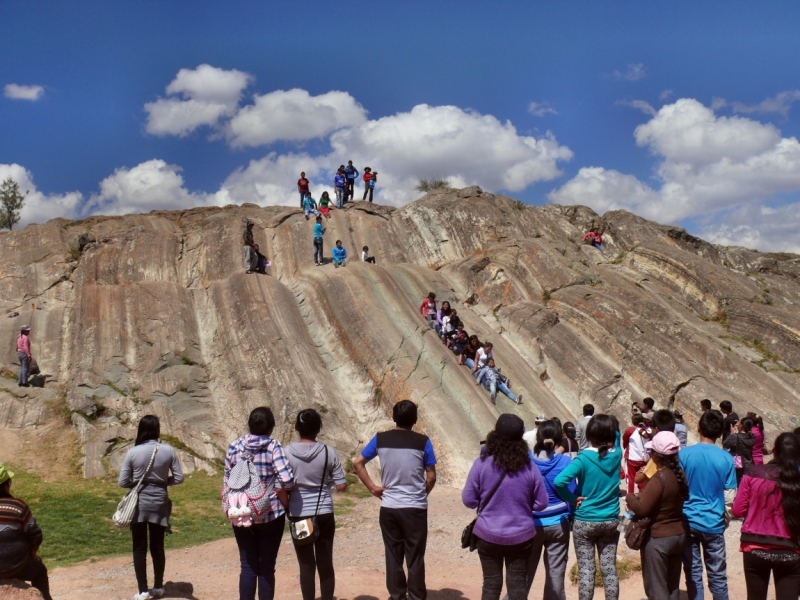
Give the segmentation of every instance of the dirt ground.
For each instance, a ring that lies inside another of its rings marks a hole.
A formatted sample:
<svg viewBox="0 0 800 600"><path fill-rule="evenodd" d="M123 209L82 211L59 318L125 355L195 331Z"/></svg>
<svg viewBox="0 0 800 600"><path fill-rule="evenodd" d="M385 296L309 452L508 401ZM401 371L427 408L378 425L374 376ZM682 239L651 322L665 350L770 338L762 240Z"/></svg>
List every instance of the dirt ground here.
<svg viewBox="0 0 800 600"><path fill-rule="evenodd" d="M438 486L431 495L429 514L429 537L426 559L429 600L479 600L482 579L478 556L460 548L460 532L474 514L461 505L460 490ZM340 600L379 600L387 597L383 572L384 553L378 523L379 502L371 498L357 500L349 515L338 516L335 559L337 578L336 597ZM232 538L196 547L168 552L165 580L169 582L167 597L205 600L237 597L239 567L236 544ZM136 591L131 557L124 556L51 571L51 584L54 598L61 600L121 600L131 598ZM291 542L286 535L278 558L276 598L280 600L299 599L298 570ZM735 523L728 531L729 573L730 597L735 600L745 598L744 583L738 546L739 524ZM645 598L640 574L636 573L621 585L621 600L637 600ZM541 598L545 573L540 566L530 598ZM577 586L567 582L568 600L577 600ZM619 557L634 555L622 542ZM599 588L596 594L597 599L605 597ZM575 561L571 551L570 565Z"/></svg>

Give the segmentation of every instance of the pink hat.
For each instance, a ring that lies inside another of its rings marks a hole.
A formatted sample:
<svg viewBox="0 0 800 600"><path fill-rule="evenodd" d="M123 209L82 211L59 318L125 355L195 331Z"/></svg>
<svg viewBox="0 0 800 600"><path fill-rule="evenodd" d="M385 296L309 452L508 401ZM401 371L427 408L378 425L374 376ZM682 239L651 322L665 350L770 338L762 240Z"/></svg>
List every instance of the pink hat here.
<svg viewBox="0 0 800 600"><path fill-rule="evenodd" d="M648 449L663 455L676 455L680 449L680 443L676 435L673 432L663 431L656 434L648 445Z"/></svg>

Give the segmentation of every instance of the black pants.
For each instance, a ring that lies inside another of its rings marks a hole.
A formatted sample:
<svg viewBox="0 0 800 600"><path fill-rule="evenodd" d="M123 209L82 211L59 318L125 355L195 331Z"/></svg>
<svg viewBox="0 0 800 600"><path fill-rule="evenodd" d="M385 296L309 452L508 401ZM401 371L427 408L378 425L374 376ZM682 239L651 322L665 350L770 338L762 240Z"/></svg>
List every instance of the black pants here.
<svg viewBox="0 0 800 600"><path fill-rule="evenodd" d="M14 578L24 581L30 581L31 585L40 591L44 600L52 600L49 590L49 580L47 570L44 564L39 560L31 558L28 563L21 572L17 573Z"/></svg>
<svg viewBox="0 0 800 600"><path fill-rule="evenodd" d="M354 194L354 184L355 180L354 179L350 179L348 178L346 183L345 190L345 194L346 198L349 197L352 201Z"/></svg>
<svg viewBox="0 0 800 600"><path fill-rule="evenodd" d="M371 256L367 258L365 262L373 264L376 264L376 261L375 257Z"/></svg>
<svg viewBox="0 0 800 600"><path fill-rule="evenodd" d="M365 182L365 189L364 194L362 200L367 200L367 196L369 195L369 202L373 202L373 198L374 188L370 186L368 182Z"/></svg>
<svg viewBox="0 0 800 600"><path fill-rule="evenodd" d="M747 592L747 600L767 600L770 576L771 572L774 579L776 600L797 600L800 589L800 560L782 561L768 560L758 556L752 552L744 552L743 557L743 563Z"/></svg>
<svg viewBox="0 0 800 600"><path fill-rule="evenodd" d="M314 260L315 264L323 264L323 238L318 238L314 237Z"/></svg>
<svg viewBox="0 0 800 600"><path fill-rule="evenodd" d="M527 600L528 596L527 575L527 569L532 547L531 540L515 545L502 545L494 544L478 538L477 547L483 573L483 583L481 600L499 600L501 595L503 583L503 570L504 564L506 571L506 587L509 600Z"/></svg>
<svg viewBox="0 0 800 600"><path fill-rule="evenodd" d="M391 600L424 600L428 597L425 581L425 555L428 529L427 522L427 509L409 508L391 508L381 507L379 521L385 548L386 572L386 584ZM403 564L404 558L408 571L408 576L404 573Z"/></svg>
<svg viewBox="0 0 800 600"><path fill-rule="evenodd" d="M133 562L139 593L148 591L147 579L146 560L148 548L148 529L149 531L149 547L154 569L154 588L163 588L163 576L165 568L165 561L164 542L166 527L153 523L132 523L130 527L132 535L133 547Z"/></svg>
<svg viewBox="0 0 800 600"><path fill-rule="evenodd" d="M333 561L333 547L335 531L335 518L333 513L317 515L317 523L320 534L319 538L312 544L300 545L294 544L300 571L300 584L303 600L315 600L316 596L315 578L318 571L320 582L320 596L322 600L333 600L335 587L335 575ZM303 519L291 517L290 521L296 522Z"/></svg>

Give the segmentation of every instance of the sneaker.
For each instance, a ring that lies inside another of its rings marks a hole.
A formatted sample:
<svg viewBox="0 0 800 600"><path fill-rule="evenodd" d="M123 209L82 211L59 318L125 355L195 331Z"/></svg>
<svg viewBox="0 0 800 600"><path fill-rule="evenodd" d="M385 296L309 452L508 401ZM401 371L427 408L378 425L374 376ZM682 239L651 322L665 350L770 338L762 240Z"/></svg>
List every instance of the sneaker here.
<svg viewBox="0 0 800 600"><path fill-rule="evenodd" d="M152 598L159 599L164 597L165 589L163 588L153 588L149 593L151 594Z"/></svg>
<svg viewBox="0 0 800 600"><path fill-rule="evenodd" d="M494 393L492 393L490 397L493 404L496 404L496 400L497 394L496 392Z"/></svg>
<svg viewBox="0 0 800 600"><path fill-rule="evenodd" d="M30 387L30 384L28 383L18 383L18 387Z"/></svg>
<svg viewBox="0 0 800 600"><path fill-rule="evenodd" d="M522 403L522 396L521 393L518 397L517 395L517 399L516 403L519 405L523 404Z"/></svg>
<svg viewBox="0 0 800 600"><path fill-rule="evenodd" d="M146 591L141 593L134 595L133 600L152 600L153 596L151 595L149 591Z"/></svg>
<svg viewBox="0 0 800 600"><path fill-rule="evenodd" d="M252 274L252 271L250 270L246 270L246 274Z"/></svg>

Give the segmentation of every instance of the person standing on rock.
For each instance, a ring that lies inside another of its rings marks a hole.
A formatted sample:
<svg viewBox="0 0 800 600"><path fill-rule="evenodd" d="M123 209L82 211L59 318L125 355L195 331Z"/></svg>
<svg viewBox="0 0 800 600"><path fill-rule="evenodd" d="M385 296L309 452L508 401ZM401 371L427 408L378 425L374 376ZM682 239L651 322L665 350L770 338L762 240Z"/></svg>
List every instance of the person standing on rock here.
<svg viewBox="0 0 800 600"><path fill-rule="evenodd" d="M392 413L396 429L376 434L353 463L357 475L373 496L382 499L379 520L385 548L386 572L386 584L391 600L425 600L427 596L425 580L425 556L428 528L428 497L436 482L436 459L432 443L427 436L411 431L417 420L418 408L411 400L403 400L394 405ZM375 484L366 470L366 464L376 457L380 458L382 482L380 486ZM404 558L408 573L406 577L403 567Z"/></svg>
<svg viewBox="0 0 800 600"><path fill-rule="evenodd" d="M258 261L253 233L254 222L248 220L246 223L246 228L243 234L244 250L244 265L246 273L249 274L256 270Z"/></svg>
<svg viewBox="0 0 800 600"><path fill-rule="evenodd" d="M31 329L29 325L23 325L20 329L20 334L17 339L17 356L20 363L20 371L18 381L18 387L30 387L28 379L31 361L30 333Z"/></svg>
<svg viewBox="0 0 800 600"><path fill-rule="evenodd" d="M354 161L350 160L344 170L346 178L346 196L345 203L348 200L353 201L354 193L354 186L356 178L359 176L359 171L353 166L353 162Z"/></svg>
<svg viewBox="0 0 800 600"><path fill-rule="evenodd" d="M326 230L326 229L322 224L322 220L321 216L317 216L313 231L314 257L315 266L321 266L323 263L323 236Z"/></svg>
<svg viewBox="0 0 800 600"><path fill-rule="evenodd" d="M331 491L345 492L347 486L345 474L336 451L331 447L316 441L322 426L322 418L313 408L298 412L295 425L301 441L287 445L286 454L295 475L295 484L289 495L289 521L298 522L315 516L320 535L313 544L294 545L300 569L300 586L303 600L314 600L316 596L315 576L319 572L321 600L334 600L335 576L333 560L333 546L336 527Z"/></svg>
<svg viewBox="0 0 800 600"><path fill-rule="evenodd" d="M582 410L583 416L576 424L576 437L580 452L588 448L589 448L589 442L586 436L586 429L589 422L594 414L594 406L591 404L584 405Z"/></svg>
<svg viewBox="0 0 800 600"><path fill-rule="evenodd" d="M306 196L310 196L310 183L306 176L305 172L301 172L300 177L297 182L297 188L300 195L300 207L303 208Z"/></svg>
<svg viewBox="0 0 800 600"><path fill-rule="evenodd" d="M685 501L683 511L687 526L687 537L683 552L683 561L689 600L704 600L703 574L704 560L709 589L714 600L728 600L726 544L725 539L726 515L735 498L737 485L734 461L730 454L716 446L716 440L723 434L723 416L717 411L711 410L702 414L698 427L700 442L679 451L679 462L685 473L689 490L689 498Z"/></svg>
<svg viewBox="0 0 800 600"><path fill-rule="evenodd" d="M429 292L428 296L420 303L419 311L422 316L428 323L429 327L433 327L436 316L436 294L433 292Z"/></svg>
<svg viewBox="0 0 800 600"><path fill-rule="evenodd" d="M4 466L0 465L0 579L18 579L24 581L30 581L32 586L40 591L44 600L52 600L49 590L49 581L47 569L37 554L43 540L43 534L28 506L24 501L11 495L10 490L14 473L7 470Z"/></svg>
<svg viewBox="0 0 800 600"><path fill-rule="evenodd" d="M337 172L334 178L334 184L337 206L338 209L343 209L346 198L345 194L346 192L346 185L347 179L344 171L344 167L340 167Z"/></svg>
<svg viewBox="0 0 800 600"><path fill-rule="evenodd" d="M275 418L270 408L262 406L252 410L248 419L249 434L236 439L228 448L225 460L223 489L228 487L231 469L249 454L260 479L269 491L269 502L261 513L252 515L252 525L248 527L233 526L233 530L240 557L239 600L255 600L257 591L259 600L273 600L275 589L275 567L285 527L286 509L289 505L289 492L294 485L295 479L294 473L280 443L271 436L275 426Z"/></svg>
<svg viewBox="0 0 800 600"><path fill-rule="evenodd" d="M178 485L185 481L180 461L174 449L160 441L160 424L157 416L145 415L139 422L135 444L127 453L119 473L118 484L124 488L133 488L142 480L137 508L130 526L132 537L134 569L139 592L133 600L147 600L164 597L163 579L165 568L164 537L170 530L169 520L172 507L167 491L168 486ZM154 578L154 588L148 589L146 558L148 550L148 532L150 554L153 562Z"/></svg>
<svg viewBox="0 0 800 600"><path fill-rule="evenodd" d="M504 570L509 600L522 600L528 598L527 587L528 566L533 544L538 535L533 514L548 507L548 495L542 476L530 457L528 445L523 439L524 423L517 415L501 414L494 428L487 436L483 451L473 464L462 492L462 502L466 507L477 509L478 514L473 530L474 544L477 549L483 574L482 600L499 599L502 591Z"/></svg>

